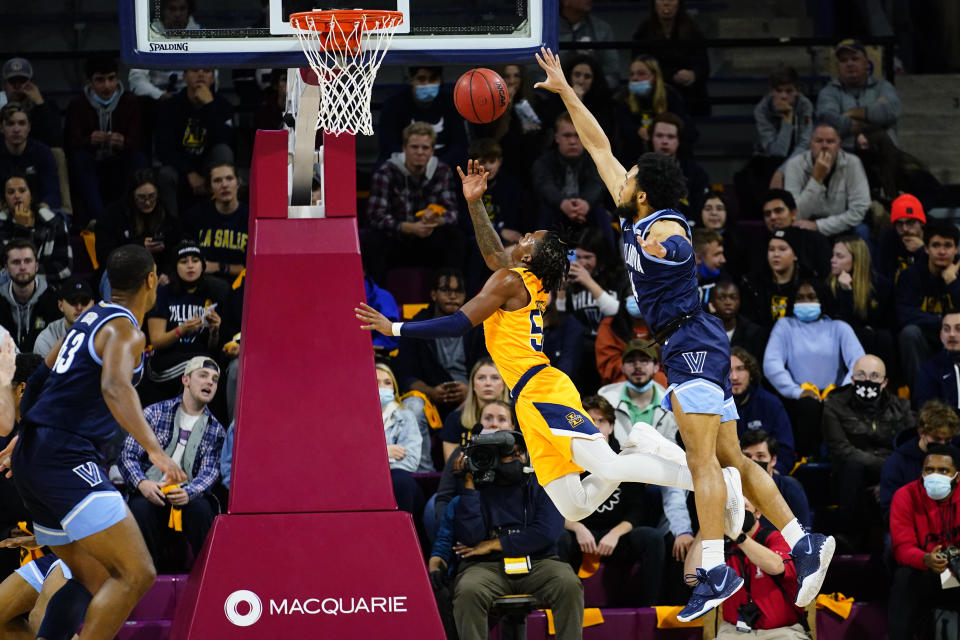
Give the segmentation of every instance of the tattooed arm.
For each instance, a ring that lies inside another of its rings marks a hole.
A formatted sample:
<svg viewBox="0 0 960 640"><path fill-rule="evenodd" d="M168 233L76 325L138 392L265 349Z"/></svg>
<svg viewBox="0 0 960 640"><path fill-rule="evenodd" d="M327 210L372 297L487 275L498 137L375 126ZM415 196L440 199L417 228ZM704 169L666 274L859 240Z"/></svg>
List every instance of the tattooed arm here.
<svg viewBox="0 0 960 640"><path fill-rule="evenodd" d="M477 161L469 160L466 175L458 166L457 170L463 181L463 192L468 205L468 209L475 233L478 246L488 267L494 271L501 268L509 268L512 263L509 254L505 251L499 236L491 223L487 212L482 200L482 196L486 189L487 173Z"/></svg>

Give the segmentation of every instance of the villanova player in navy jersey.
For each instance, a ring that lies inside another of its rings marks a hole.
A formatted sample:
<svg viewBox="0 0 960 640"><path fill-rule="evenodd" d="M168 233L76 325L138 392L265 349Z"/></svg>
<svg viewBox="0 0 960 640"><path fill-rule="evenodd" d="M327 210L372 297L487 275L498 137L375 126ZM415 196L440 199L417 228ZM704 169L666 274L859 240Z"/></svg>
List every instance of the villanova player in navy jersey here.
<svg viewBox="0 0 960 640"><path fill-rule="evenodd" d="M611 145L597 122L566 81L559 59L544 48L536 58L548 77L535 86L560 94L583 145L590 154L621 215L623 251L641 313L662 346L662 359L670 384L663 407L673 411L684 443L695 489L696 506L703 540L703 566L697 570L697 584L689 603L677 617L684 622L703 615L739 590L744 581L724 563L722 515L725 497L720 465L737 467L743 481L743 493L778 527L791 547L799 582L795 604L805 607L818 593L835 548L834 538L804 531L783 499L769 475L742 454L736 434L736 412L729 381L729 343L719 319L703 311L699 300L690 229L684 217L674 209L686 192L683 174L673 160L653 153L643 155L628 172L612 154ZM728 537L736 538L739 532L727 531Z"/></svg>
<svg viewBox="0 0 960 640"><path fill-rule="evenodd" d="M157 284L156 267L150 254L143 246L127 245L114 250L107 261L107 275L112 291L112 301L96 306L82 314L27 384L29 388L43 385L34 402L22 414L21 432L11 460L16 486L33 519L36 543L49 546L70 567L74 577L52 597L37 637L52 640L71 637L81 621L84 625L80 638L106 640L114 637L133 608L154 582L155 570L140 531L120 494L112 487L97 450L115 431L118 423L145 448L152 463L164 473L168 484L184 482L187 476L165 453L145 420L135 387L142 374L145 338L140 329L144 315L155 303Z"/></svg>

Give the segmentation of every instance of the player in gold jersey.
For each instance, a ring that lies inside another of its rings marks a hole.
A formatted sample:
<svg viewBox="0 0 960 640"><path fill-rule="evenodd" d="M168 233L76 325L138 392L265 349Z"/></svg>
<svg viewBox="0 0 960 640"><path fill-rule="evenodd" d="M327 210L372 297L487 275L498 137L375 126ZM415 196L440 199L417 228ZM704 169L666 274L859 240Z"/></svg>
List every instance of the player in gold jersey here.
<svg viewBox="0 0 960 640"><path fill-rule="evenodd" d="M578 391L567 375L552 366L542 350L544 313L550 293L560 287L569 269L566 246L555 232L539 231L527 234L507 253L492 226L481 199L486 188L487 174L477 161L470 160L466 174L458 167L479 247L493 273L480 292L453 315L419 322L394 323L366 304L354 310L366 330L376 330L384 334L427 339L462 335L478 324L483 322L487 349L510 390L536 477L565 519L579 520L590 514L611 495L620 482L641 482L693 490L692 479L683 451L647 424L636 424L619 457L610 449L582 406ZM723 473L728 495L724 527L736 537L744 519L739 475L735 468L726 468ZM586 469L591 474L581 480L580 473Z"/></svg>

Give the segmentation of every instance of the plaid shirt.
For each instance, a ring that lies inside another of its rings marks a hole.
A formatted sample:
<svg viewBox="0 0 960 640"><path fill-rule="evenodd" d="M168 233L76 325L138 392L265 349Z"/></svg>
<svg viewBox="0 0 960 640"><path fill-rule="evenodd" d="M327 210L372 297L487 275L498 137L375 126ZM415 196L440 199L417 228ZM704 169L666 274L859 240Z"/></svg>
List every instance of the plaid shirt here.
<svg viewBox="0 0 960 640"><path fill-rule="evenodd" d="M372 176L367 212L367 223L369 227L384 230L398 230L402 222L412 222L417 220L415 213L425 208L432 203L442 206L447 210L442 216L445 224L454 224L457 220L457 201L453 186L453 172L449 166L438 161L432 175L426 175L419 181L414 180L391 159L379 167Z"/></svg>
<svg viewBox="0 0 960 640"><path fill-rule="evenodd" d="M219 460L225 436L225 431L221 424L214 418L208 407L204 407L204 415L206 419L202 439L192 472L194 477L184 488L192 500L210 489L219 478ZM175 416L182 401L182 395L172 399L151 405L144 409L144 417L154 432L161 446L165 449L173 436ZM133 488L137 488L140 482L146 478L145 472L151 465L145 450L131 435L127 435L121 453L118 466L126 482ZM194 428L201 426L199 421Z"/></svg>

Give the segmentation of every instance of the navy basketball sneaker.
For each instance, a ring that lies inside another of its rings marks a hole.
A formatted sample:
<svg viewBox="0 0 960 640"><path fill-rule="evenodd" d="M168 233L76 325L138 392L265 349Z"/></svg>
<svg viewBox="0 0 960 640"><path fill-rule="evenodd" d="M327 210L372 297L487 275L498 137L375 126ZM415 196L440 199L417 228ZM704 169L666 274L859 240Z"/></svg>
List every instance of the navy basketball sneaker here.
<svg viewBox="0 0 960 640"><path fill-rule="evenodd" d="M739 590L744 584L743 579L729 566L722 564L707 571L699 567L695 576L687 576L696 579L697 583L688 603L677 615L678 620L682 622L688 622L705 614L716 607Z"/></svg>
<svg viewBox="0 0 960 640"><path fill-rule="evenodd" d="M799 587L795 602L798 607L804 607L808 604L818 595L834 553L836 544L834 537L816 533L806 533L797 543L790 552L796 567Z"/></svg>

